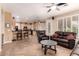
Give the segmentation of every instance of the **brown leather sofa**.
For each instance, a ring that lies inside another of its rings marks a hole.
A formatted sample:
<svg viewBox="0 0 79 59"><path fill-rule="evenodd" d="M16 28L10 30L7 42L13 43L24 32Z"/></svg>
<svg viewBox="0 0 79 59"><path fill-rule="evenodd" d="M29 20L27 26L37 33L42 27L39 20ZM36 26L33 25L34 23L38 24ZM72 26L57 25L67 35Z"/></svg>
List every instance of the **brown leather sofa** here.
<svg viewBox="0 0 79 59"><path fill-rule="evenodd" d="M55 42L56 40L59 46L60 45L67 48L71 49L74 48L75 45L76 33L72 32L67 32L57 31L53 34L52 38Z"/></svg>

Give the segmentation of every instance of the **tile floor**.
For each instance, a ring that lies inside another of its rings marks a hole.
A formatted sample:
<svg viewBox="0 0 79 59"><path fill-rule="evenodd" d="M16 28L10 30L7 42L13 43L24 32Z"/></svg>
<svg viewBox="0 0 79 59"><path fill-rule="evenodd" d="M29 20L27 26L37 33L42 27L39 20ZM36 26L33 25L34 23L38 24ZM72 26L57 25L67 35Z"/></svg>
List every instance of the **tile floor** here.
<svg viewBox="0 0 79 59"><path fill-rule="evenodd" d="M29 39L27 39L11 42L13 43L9 43L4 45L1 53L0 54L2 56L44 56L43 49L41 48L41 44L38 43L36 35L32 35L34 36L30 36ZM57 44L57 51L56 55L55 52L51 50L48 50L47 52L47 56L69 56L72 50L65 48L61 46L58 46Z"/></svg>

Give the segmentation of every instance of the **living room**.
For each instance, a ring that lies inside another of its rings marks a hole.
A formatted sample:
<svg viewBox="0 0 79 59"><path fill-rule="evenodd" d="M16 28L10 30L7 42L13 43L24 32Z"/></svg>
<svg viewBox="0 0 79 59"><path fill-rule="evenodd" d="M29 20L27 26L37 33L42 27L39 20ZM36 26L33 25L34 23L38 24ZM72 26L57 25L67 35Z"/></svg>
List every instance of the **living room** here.
<svg viewBox="0 0 79 59"><path fill-rule="evenodd" d="M2 25L0 30L1 32L0 37L1 35L0 39L1 37L0 43L1 43L0 45L1 51L0 55L5 56L47 56L45 55L50 56L70 56L72 52L74 49L76 42L77 40L78 42L79 32L79 28L78 24L79 20L78 21L79 17L79 5L78 3L74 4L76 3L18 3L20 4L16 3L13 4L9 3L2 3L4 4L0 4L1 5L0 14L1 18L0 23L1 21L0 25ZM51 47L51 46L55 47L55 52L51 50L50 51ZM51 44L46 43L47 41L48 40L52 41L49 43ZM75 53L75 55L79 55L78 53ZM45 42L41 42L45 40L46 40ZM50 50L45 50L48 48ZM44 44L48 44L49 45L44 45ZM27 32L29 33L27 36ZM29 31L24 31L27 30ZM53 44L52 42L53 39ZM77 50L76 52L78 52ZM45 11L42 11L43 10ZM25 11L27 12L24 12Z"/></svg>

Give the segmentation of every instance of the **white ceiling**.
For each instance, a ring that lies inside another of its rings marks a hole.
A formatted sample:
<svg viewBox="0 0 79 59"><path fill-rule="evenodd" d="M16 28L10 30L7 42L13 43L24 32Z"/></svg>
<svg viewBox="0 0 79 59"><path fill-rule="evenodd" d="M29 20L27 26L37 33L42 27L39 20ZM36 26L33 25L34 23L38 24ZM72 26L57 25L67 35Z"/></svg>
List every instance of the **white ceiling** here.
<svg viewBox="0 0 79 59"><path fill-rule="evenodd" d="M56 16L59 15L73 11L78 10L79 9L78 6L79 8L79 3L68 3L68 6L63 7L59 10L61 11L54 10L56 9L53 10L49 13L47 13L48 8L44 7L45 6L51 4L49 3L6 3L2 4L4 9L12 12L13 16L17 17L18 16L20 17L18 18L22 21L31 20L42 20L52 16Z"/></svg>

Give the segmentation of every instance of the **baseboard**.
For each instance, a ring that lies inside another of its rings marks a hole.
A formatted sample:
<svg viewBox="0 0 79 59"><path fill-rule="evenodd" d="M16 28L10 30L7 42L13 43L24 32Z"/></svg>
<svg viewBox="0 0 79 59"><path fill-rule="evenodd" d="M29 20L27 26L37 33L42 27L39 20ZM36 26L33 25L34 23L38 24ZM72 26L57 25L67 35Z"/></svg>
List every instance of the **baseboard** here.
<svg viewBox="0 0 79 59"><path fill-rule="evenodd" d="M8 43L12 43L12 41L8 41L4 42L4 44Z"/></svg>

